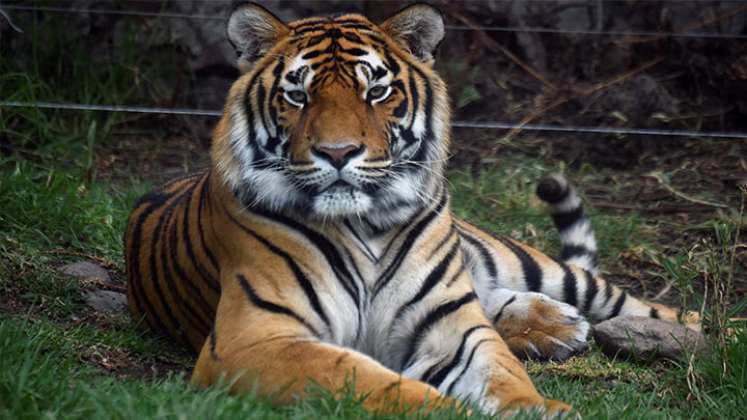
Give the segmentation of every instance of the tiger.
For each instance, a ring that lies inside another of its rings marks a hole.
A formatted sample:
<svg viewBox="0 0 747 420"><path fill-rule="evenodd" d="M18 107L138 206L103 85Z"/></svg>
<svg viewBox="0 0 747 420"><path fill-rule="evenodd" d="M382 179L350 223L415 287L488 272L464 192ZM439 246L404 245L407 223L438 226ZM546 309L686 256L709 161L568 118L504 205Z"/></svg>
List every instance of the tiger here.
<svg viewBox="0 0 747 420"><path fill-rule="evenodd" d="M564 360L585 350L591 322L631 315L677 321L677 310L635 298L598 275L598 251L591 224L576 190L559 174L541 180L537 193L547 203L562 240L561 257L553 258L511 238L486 232L452 214L445 170L450 140L450 108L446 85L434 69L436 51L445 34L444 18L439 10L427 4L410 5L378 24L359 14L313 17L285 23L259 4L241 3L231 11L225 31L236 51L240 75L229 90L220 121L214 129L208 170L172 181L140 197L130 215L124 241L129 307L132 316L151 329L177 341L198 355L190 381L201 388L229 379L231 393L254 392L280 405L308 396L311 382L339 396L352 389L367 410L380 413L430 411L450 407L496 413L535 408L549 416L571 411L569 404L540 396L521 359Z"/></svg>

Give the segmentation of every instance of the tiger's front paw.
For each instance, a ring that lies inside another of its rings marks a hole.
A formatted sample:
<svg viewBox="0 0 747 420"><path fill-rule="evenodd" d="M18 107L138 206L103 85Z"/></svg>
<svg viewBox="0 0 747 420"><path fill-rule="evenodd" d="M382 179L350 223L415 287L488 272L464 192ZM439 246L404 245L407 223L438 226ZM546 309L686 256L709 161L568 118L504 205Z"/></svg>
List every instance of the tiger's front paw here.
<svg viewBox="0 0 747 420"><path fill-rule="evenodd" d="M543 419L556 419L581 418L576 411L576 414L571 406L561 401L556 400L546 399L537 402L532 400L518 399L508 403L500 410L501 418L512 418L521 411L533 413Z"/></svg>
<svg viewBox="0 0 747 420"><path fill-rule="evenodd" d="M561 361L584 351L588 348L587 339L590 325L575 307L562 302L556 301L540 293L516 293L515 299L504 306L503 312L495 325L496 329L514 354L520 358Z"/></svg>

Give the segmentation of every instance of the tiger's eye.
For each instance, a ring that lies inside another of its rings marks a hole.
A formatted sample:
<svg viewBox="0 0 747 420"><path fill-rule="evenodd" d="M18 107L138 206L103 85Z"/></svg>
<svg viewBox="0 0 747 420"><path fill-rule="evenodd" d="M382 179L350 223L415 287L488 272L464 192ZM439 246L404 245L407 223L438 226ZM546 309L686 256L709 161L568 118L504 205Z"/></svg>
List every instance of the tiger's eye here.
<svg viewBox="0 0 747 420"><path fill-rule="evenodd" d="M293 102L297 104L304 104L306 101L306 93L300 90L295 90L293 91L286 92L287 98L288 98Z"/></svg>
<svg viewBox="0 0 747 420"><path fill-rule="evenodd" d="M387 87L383 86L373 86L368 92L368 99L370 100L374 100L378 99L382 97L387 93L388 89Z"/></svg>

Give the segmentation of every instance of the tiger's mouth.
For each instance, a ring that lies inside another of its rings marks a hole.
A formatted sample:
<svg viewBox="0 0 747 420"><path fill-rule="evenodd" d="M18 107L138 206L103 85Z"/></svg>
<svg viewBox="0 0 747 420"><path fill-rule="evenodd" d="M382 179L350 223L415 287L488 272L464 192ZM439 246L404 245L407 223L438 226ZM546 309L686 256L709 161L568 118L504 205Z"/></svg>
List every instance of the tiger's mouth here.
<svg viewBox="0 0 747 420"><path fill-rule="evenodd" d="M342 179L338 179L328 186L324 188L321 192L340 193L351 193L355 190L360 190L348 182Z"/></svg>
<svg viewBox="0 0 747 420"><path fill-rule="evenodd" d="M359 188L343 180L338 180L317 193L312 200L312 208L315 213L325 218L364 214L371 210L373 202L371 196L367 194Z"/></svg>

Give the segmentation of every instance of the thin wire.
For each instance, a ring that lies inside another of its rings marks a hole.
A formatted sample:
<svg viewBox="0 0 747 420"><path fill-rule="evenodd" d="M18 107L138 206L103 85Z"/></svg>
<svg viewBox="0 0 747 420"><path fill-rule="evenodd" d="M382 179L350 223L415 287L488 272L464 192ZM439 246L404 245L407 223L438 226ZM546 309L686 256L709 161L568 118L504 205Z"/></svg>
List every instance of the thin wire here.
<svg viewBox="0 0 747 420"><path fill-rule="evenodd" d="M148 17L159 17L181 19L216 20L228 20L223 16L219 16L195 14L174 13L166 12L149 12L105 9L81 9L57 7L41 7L12 5L5 5L1 8L8 10L31 11L39 11L63 13L86 13L101 14L129 16Z"/></svg>
<svg viewBox="0 0 747 420"><path fill-rule="evenodd" d="M16 101L0 101L0 106L20 108L38 108L47 109L70 110L98 111L115 112L154 114L183 115L196 116L208 116L219 117L223 115L222 111L216 110L211 110L184 108L172 108L154 107L132 106L105 105L47 102L43 101L31 103Z"/></svg>
<svg viewBox="0 0 747 420"><path fill-rule="evenodd" d="M3 17L10 27L15 31L19 33L23 33L23 31L21 28L14 24L13 20L10 17L4 10L0 8L0 17Z"/></svg>
<svg viewBox="0 0 747 420"><path fill-rule="evenodd" d="M578 35L612 36L649 37L689 38L737 39L747 39L747 35L743 34L694 33L653 32L649 31L610 31L588 30L572 30L541 28L506 27L496 26L477 26L455 25L446 25L446 29L455 30L478 30L486 32L521 32L534 33L555 34Z"/></svg>
<svg viewBox="0 0 747 420"><path fill-rule="evenodd" d="M455 121L450 124L454 127L463 128L502 129L518 129L532 131L573 132L586 133L609 134L643 135L656 136L691 137L717 138L730 139L747 139L747 133L711 132L690 131L686 130L662 129L626 128L604 127L589 127L563 126L539 124L515 124L491 122L473 122Z"/></svg>
<svg viewBox="0 0 747 420"><path fill-rule="evenodd" d="M571 30L527 27L491 26L445 25L446 30L463 31L479 30L486 32L517 32L576 35L650 37L695 38L738 39L747 39L747 34L692 33L657 32L647 31L612 31L590 30ZM162 12L149 12L103 9L70 9L59 7L40 7L13 5L6 5L1 8L8 10L31 11L43 11L65 13L88 13L146 17L158 17L180 19L216 20L223 21L228 19L224 16Z"/></svg>
<svg viewBox="0 0 747 420"><path fill-rule="evenodd" d="M450 124L455 128L499 129L519 129L529 131L590 133L603 134L615 134L661 136L714 138L735 140L740 139L747 139L747 133L707 132L681 130L633 128L598 127L566 126L539 124L518 124L490 122L454 121ZM183 108L146 107L138 106L96 105L70 103L37 102L33 103L15 101L0 101L0 106L22 108L33 108L117 112L153 114L182 115L218 117L222 116L223 112L219 110L214 110Z"/></svg>

